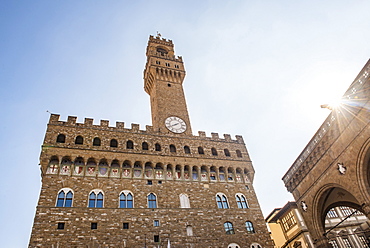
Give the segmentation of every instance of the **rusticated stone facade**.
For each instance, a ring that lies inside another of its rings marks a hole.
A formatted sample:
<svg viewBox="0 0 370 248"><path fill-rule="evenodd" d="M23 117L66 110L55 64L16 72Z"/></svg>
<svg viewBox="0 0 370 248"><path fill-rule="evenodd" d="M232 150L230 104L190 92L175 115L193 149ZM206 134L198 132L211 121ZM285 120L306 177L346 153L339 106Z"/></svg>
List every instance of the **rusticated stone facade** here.
<svg viewBox="0 0 370 248"><path fill-rule="evenodd" d="M329 242L330 233L325 230L325 218L330 209L341 206L353 208L361 212L369 218L370 214L370 122L369 108L370 90L370 59L350 86L343 96L341 105L331 108L332 111L283 178L286 187L293 195L298 205L308 229L313 239L315 247L321 248L334 247ZM369 241L370 223L365 223L361 226L366 237ZM353 240L352 247L359 247ZM360 247L369 247L364 245Z"/></svg>
<svg viewBox="0 0 370 248"><path fill-rule="evenodd" d="M94 125L92 119L85 118L84 123L76 123L76 117L68 117L68 121L59 121L59 115L51 114L40 158L42 178L42 186L31 236L29 247L167 247L169 241L172 247L248 247L252 248L273 247L253 187L254 170L242 136L236 136L236 140L226 133L221 139L217 133L212 133L211 137L206 137L205 132L199 132L198 136L192 135L182 87L182 79L178 81L165 78L163 84L162 71L150 68L151 62L147 62L146 71L144 78L146 90L151 95L153 122L157 127L146 126L145 130L140 130L139 124L132 124L130 128L125 128L123 122L117 122L113 128L108 121L101 121L99 125ZM158 37L150 37L148 48L159 44L161 48L156 56L175 56L165 49L173 49L172 42ZM166 108L152 95L156 86L156 98L170 99L173 94L179 99L172 107ZM187 123L183 129L176 129L180 122L172 122L168 129L165 125L165 119L171 116L175 116ZM160 66L152 56L147 52L148 60ZM179 68L184 76L185 72L182 64ZM162 65L168 66L166 60L161 60ZM159 74L149 76L148 71Z"/></svg>

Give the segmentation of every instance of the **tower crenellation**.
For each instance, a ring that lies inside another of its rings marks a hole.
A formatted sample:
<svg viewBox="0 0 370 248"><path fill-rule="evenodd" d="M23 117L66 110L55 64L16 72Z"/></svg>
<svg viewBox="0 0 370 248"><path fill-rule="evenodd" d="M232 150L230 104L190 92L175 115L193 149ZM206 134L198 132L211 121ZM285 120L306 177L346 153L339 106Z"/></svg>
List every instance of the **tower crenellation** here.
<svg viewBox="0 0 370 248"><path fill-rule="evenodd" d="M120 121L116 121L115 126L110 126L110 120L100 120L100 124L98 125L93 124L95 119L89 118L85 118L83 123L79 123L76 116L68 116L66 121L62 121L59 114L51 114L49 120L49 124L55 126L61 126L73 128L90 129L106 131L117 132L125 132L138 133L154 135L159 136L167 135L154 131L152 126L148 125L145 126L145 130L140 130L140 124L135 123L131 123L131 128L125 128L125 123ZM235 139L232 139L230 134L223 134L224 138L219 138L219 133L211 132L211 136L207 136L205 131L198 131L198 136L192 134L192 139L196 139L218 141L224 141L228 142L244 144L244 141L241 135L235 135ZM183 137L181 138L187 139L187 137Z"/></svg>

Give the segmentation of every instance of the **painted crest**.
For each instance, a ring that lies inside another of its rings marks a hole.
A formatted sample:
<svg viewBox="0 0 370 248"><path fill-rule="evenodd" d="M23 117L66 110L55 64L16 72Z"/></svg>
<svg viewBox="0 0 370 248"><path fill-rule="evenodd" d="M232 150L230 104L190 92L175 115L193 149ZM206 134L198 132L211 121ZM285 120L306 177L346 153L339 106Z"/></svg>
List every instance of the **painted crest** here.
<svg viewBox="0 0 370 248"><path fill-rule="evenodd" d="M123 172L123 176L125 177L129 177L130 175L130 170L128 169L124 169ZM139 175L140 177L140 172Z"/></svg>
<svg viewBox="0 0 370 248"><path fill-rule="evenodd" d="M169 171L167 173L167 178L172 178L172 173L173 172Z"/></svg>
<svg viewBox="0 0 370 248"><path fill-rule="evenodd" d="M58 170L58 165L50 165L48 169L48 173L51 174L57 174Z"/></svg>
<svg viewBox="0 0 370 248"><path fill-rule="evenodd" d="M95 172L95 167L88 167L88 173L89 175L93 175Z"/></svg>
<svg viewBox="0 0 370 248"><path fill-rule="evenodd" d="M237 182L241 182L242 180L241 181L241 177L242 176L238 175L236 177Z"/></svg>
<svg viewBox="0 0 370 248"><path fill-rule="evenodd" d="M70 170L70 167L67 165L66 165L62 166L62 168L61 173L64 174L69 174Z"/></svg>
<svg viewBox="0 0 370 248"><path fill-rule="evenodd" d="M119 169L117 168L113 168L111 171L111 176L113 176L117 177L119 174Z"/></svg>
<svg viewBox="0 0 370 248"><path fill-rule="evenodd" d="M76 166L75 169L75 174L79 175L82 174L83 170L83 166Z"/></svg>
<svg viewBox="0 0 370 248"><path fill-rule="evenodd" d="M141 170L134 170L134 176L136 177L140 177L141 175Z"/></svg>
<svg viewBox="0 0 370 248"><path fill-rule="evenodd" d="M148 177L152 177L153 174L151 168L150 170L146 170L145 173L146 177L150 178Z"/></svg>
<svg viewBox="0 0 370 248"><path fill-rule="evenodd" d="M156 173L156 178L162 178L163 176L163 171L161 170L157 170Z"/></svg>
<svg viewBox="0 0 370 248"><path fill-rule="evenodd" d="M99 170L100 175L104 175L103 176L107 174L108 170L108 168L104 167L100 167Z"/></svg>

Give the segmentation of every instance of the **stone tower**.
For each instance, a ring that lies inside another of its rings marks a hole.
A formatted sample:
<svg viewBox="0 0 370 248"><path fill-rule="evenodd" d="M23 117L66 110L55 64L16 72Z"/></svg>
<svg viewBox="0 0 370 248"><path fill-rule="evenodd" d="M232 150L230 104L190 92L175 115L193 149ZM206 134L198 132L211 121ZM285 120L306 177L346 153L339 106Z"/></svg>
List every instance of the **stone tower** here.
<svg viewBox="0 0 370 248"><path fill-rule="evenodd" d="M189 117L187 109L185 97L182 85L185 75L184 65L181 57L176 57L174 54L174 46L171 40L166 40L150 36L146 54L147 58L146 67L144 71L144 89L150 96L153 130L160 132L173 132L179 134L190 135L192 134Z"/></svg>
<svg viewBox="0 0 370 248"><path fill-rule="evenodd" d="M137 123L126 129L124 122L117 122L114 126L110 126L108 121L101 120L99 125L93 125L93 119L85 118L84 123L76 123L76 117L68 117L67 121L59 121L59 115L51 114L40 156L40 163L42 175L42 185L31 235L29 247L167 247L169 243L171 247L248 247L252 248L273 247L253 187L254 169L242 137L237 135L235 140L225 133L221 139L216 132L207 137L201 130L196 136L192 134L191 127L182 85L185 75L185 69L181 57L175 57L172 41L156 37L150 36L147 51L147 61L144 73L144 89L150 95L153 126L147 126L143 131Z"/></svg>

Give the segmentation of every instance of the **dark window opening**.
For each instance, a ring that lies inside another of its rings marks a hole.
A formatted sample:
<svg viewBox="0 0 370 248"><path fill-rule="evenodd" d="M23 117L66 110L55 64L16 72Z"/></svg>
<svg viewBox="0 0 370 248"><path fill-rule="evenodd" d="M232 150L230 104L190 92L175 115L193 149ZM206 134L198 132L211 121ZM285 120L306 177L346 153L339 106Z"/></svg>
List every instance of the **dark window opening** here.
<svg viewBox="0 0 370 248"><path fill-rule="evenodd" d="M83 137L81 136L77 136L75 140L75 144L83 144Z"/></svg>
<svg viewBox="0 0 370 248"><path fill-rule="evenodd" d="M170 147L170 152L171 152L175 153L176 151L176 147L175 146L171 144Z"/></svg>
<svg viewBox="0 0 370 248"><path fill-rule="evenodd" d="M123 229L129 229L129 223L123 223Z"/></svg>
<svg viewBox="0 0 370 248"><path fill-rule="evenodd" d="M129 149L133 149L133 143L130 139L128 142L127 140L126 148Z"/></svg>
<svg viewBox="0 0 370 248"><path fill-rule="evenodd" d="M224 149L224 152L225 156L230 157L230 153L228 149Z"/></svg>
<svg viewBox="0 0 370 248"><path fill-rule="evenodd" d="M154 235L154 242L159 243L160 241L159 235Z"/></svg>
<svg viewBox="0 0 370 248"><path fill-rule="evenodd" d="M65 223L61 223L61 222L57 224L57 229L62 230L65 228Z"/></svg>
<svg viewBox="0 0 370 248"><path fill-rule="evenodd" d="M171 85L172 84L168 83L168 87L171 87Z"/></svg>
<svg viewBox="0 0 370 248"><path fill-rule="evenodd" d="M153 184L152 180L147 180L147 185L152 185Z"/></svg>
<svg viewBox="0 0 370 248"><path fill-rule="evenodd" d="M242 154L240 150L236 150L237 157L242 157Z"/></svg>
<svg viewBox="0 0 370 248"><path fill-rule="evenodd" d="M189 146L184 146L184 151L186 154L190 154L191 153L190 150Z"/></svg>
<svg viewBox="0 0 370 248"><path fill-rule="evenodd" d="M218 154L216 149L214 148L211 149L212 155L217 156Z"/></svg>
<svg viewBox="0 0 370 248"><path fill-rule="evenodd" d="M198 147L198 153L200 154L204 154L204 151L202 147Z"/></svg>
<svg viewBox="0 0 370 248"><path fill-rule="evenodd" d="M93 146L100 146L101 145L101 141L100 138L96 137L95 137L93 141Z"/></svg>
<svg viewBox="0 0 370 248"><path fill-rule="evenodd" d="M155 146L155 151L161 151L161 147L160 144L156 143Z"/></svg>
<svg viewBox="0 0 370 248"><path fill-rule="evenodd" d="M143 142L142 145L142 150L148 150L148 143L147 142Z"/></svg>
<svg viewBox="0 0 370 248"><path fill-rule="evenodd" d="M162 184L162 181L158 181L158 184Z"/></svg>
<svg viewBox="0 0 370 248"><path fill-rule="evenodd" d="M65 135L63 134L59 134L57 137L57 141L55 142L60 143L65 143Z"/></svg>
<svg viewBox="0 0 370 248"><path fill-rule="evenodd" d="M91 223L91 227L92 231L93 229L97 229L97 223Z"/></svg>
<svg viewBox="0 0 370 248"><path fill-rule="evenodd" d="M116 139L112 139L110 142L110 147L118 147L118 143Z"/></svg>
<svg viewBox="0 0 370 248"><path fill-rule="evenodd" d="M159 47L157 48L157 52L161 54L162 55L164 55L168 53L168 51L163 48Z"/></svg>

